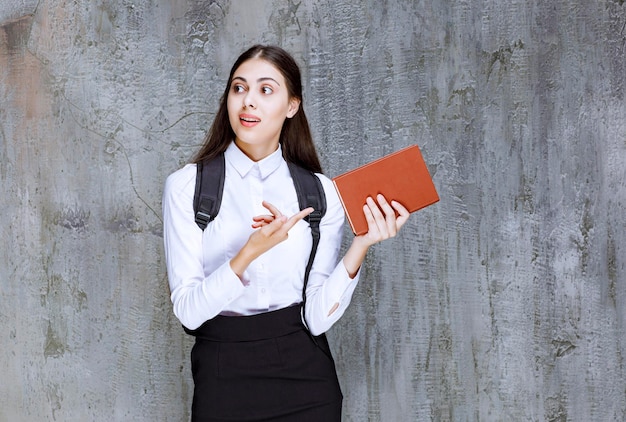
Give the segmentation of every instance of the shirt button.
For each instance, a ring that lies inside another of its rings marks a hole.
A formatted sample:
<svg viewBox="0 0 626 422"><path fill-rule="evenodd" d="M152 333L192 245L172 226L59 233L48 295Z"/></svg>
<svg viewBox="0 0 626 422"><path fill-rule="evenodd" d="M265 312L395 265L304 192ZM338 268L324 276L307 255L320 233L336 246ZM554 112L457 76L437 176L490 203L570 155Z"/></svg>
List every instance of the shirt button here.
<svg viewBox="0 0 626 422"><path fill-rule="evenodd" d="M266 289L264 288L262 288L261 291L262 294L265 294L266 293Z"/></svg>

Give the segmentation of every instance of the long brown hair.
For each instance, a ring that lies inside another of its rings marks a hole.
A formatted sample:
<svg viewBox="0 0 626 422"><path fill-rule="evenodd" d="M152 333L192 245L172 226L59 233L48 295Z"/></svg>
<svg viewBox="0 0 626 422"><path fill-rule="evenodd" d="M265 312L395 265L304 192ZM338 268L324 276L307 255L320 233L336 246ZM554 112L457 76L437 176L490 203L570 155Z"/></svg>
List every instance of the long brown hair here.
<svg viewBox="0 0 626 422"><path fill-rule="evenodd" d="M195 163L212 158L225 151L230 143L235 139L235 135L230 124L227 109L227 100L233 76L236 70L246 61L253 58L260 58L275 66L285 79L289 97L300 100L300 105L296 114L291 118L286 119L282 128L279 140L285 160L291 162L311 171L322 173L321 165L312 138L309 124L304 111L302 99L302 87L300 70L293 57L282 48L274 46L255 45L240 55L232 67L225 90L220 100L219 108L212 125L204 140L203 145L191 161Z"/></svg>

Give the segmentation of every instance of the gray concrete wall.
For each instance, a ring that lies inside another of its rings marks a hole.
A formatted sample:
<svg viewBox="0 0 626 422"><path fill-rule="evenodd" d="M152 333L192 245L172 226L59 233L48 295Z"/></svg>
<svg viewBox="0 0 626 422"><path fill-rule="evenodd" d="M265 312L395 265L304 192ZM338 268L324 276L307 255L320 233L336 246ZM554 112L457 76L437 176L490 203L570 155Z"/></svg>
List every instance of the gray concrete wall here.
<svg viewBox="0 0 626 422"><path fill-rule="evenodd" d="M306 107L327 175L331 176L409 144L420 144L442 198L440 203L412 216L401 237L372 249L350 310L329 334L345 396L345 421L614 421L626 419L626 218L626 87L626 6L623 0L385 1L3 0L0 8L0 197L2 207L0 269L0 421L182 421L188 419L192 386L188 364L191 342L171 313L162 248L160 197L164 177L190 159L211 120L232 60L254 42L277 43L291 51L303 66Z"/></svg>

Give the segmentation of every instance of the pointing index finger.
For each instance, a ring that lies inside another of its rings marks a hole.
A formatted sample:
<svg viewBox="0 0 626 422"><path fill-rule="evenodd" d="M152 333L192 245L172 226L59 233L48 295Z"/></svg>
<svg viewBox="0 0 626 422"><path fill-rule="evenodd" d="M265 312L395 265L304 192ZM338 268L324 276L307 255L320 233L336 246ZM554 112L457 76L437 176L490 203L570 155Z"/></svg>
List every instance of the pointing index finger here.
<svg viewBox="0 0 626 422"><path fill-rule="evenodd" d="M309 207L302 210L296 214L291 217L285 224L288 230L296 224L296 223L304 218L313 212L315 210L311 207Z"/></svg>

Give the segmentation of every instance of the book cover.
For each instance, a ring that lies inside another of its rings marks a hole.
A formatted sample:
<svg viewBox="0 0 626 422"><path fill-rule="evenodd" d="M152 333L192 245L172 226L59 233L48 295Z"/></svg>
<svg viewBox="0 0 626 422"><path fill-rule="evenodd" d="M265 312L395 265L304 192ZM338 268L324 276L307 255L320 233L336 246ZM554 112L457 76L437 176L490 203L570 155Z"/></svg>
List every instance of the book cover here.
<svg viewBox="0 0 626 422"><path fill-rule="evenodd" d="M375 201L378 194L383 194L388 201L395 200L408 209L411 213L437 202L439 197L421 153L417 145L412 145L340 175L332 179L343 205L348 220L355 235L366 234L368 228L363 209L367 197L371 196Z"/></svg>

